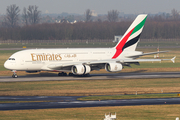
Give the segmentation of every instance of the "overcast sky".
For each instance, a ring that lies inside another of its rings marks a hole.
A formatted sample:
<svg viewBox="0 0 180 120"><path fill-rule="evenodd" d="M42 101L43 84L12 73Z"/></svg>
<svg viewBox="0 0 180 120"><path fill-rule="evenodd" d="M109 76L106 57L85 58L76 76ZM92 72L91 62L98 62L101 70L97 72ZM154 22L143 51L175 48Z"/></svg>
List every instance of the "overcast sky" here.
<svg viewBox="0 0 180 120"><path fill-rule="evenodd" d="M99 14L107 14L108 11L114 9L114 10L118 10L119 12L123 12L126 14L148 13L152 13L165 12L170 13L173 8L177 10L178 11L180 11L180 0L0 0L0 13L5 15L7 6L14 4L15 4L20 7L22 14L22 11L23 7L27 7L30 5L37 5L42 13L45 13L45 11L49 11L49 13L60 13L64 12L73 13L83 14L84 13L86 9L94 10Z"/></svg>

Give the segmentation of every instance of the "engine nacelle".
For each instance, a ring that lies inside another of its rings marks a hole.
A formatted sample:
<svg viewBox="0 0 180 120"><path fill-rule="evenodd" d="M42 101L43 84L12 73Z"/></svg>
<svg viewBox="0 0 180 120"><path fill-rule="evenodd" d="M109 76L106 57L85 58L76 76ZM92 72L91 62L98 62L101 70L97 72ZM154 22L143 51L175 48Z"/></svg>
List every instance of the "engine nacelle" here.
<svg viewBox="0 0 180 120"><path fill-rule="evenodd" d="M76 65L72 66L71 70L73 74L78 75L84 75L90 73L91 69L91 67L87 65Z"/></svg>
<svg viewBox="0 0 180 120"><path fill-rule="evenodd" d="M109 72L114 72L121 71L123 67L122 64L118 63L106 63L105 66L105 70Z"/></svg>

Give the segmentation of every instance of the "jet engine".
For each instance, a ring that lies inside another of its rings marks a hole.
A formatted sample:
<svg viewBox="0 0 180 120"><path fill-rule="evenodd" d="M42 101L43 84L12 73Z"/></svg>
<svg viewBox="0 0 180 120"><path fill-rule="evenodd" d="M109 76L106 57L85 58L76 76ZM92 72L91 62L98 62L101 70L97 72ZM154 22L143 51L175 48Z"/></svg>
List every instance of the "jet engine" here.
<svg viewBox="0 0 180 120"><path fill-rule="evenodd" d="M109 72L114 72L121 71L123 67L122 64L118 63L106 63L105 66L105 70Z"/></svg>
<svg viewBox="0 0 180 120"><path fill-rule="evenodd" d="M87 65L74 65L73 67L72 65L71 71L73 74L78 75L84 75L90 73L91 69L91 67Z"/></svg>

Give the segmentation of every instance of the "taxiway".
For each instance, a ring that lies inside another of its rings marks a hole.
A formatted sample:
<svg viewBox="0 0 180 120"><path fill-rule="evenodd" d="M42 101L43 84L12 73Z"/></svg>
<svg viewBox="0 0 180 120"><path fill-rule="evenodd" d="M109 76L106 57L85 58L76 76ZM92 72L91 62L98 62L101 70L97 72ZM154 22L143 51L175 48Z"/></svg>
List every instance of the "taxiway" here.
<svg viewBox="0 0 180 120"><path fill-rule="evenodd" d="M112 106L125 106L144 105L155 105L174 104L180 104L180 98L166 98L148 99L131 99L115 100L111 100L93 101L81 101L75 100L79 97L72 97L48 96L30 97L23 97L16 96L12 97L0 97L0 101L10 100L17 101L15 100L26 101L41 101L46 100L46 101L50 100L54 102L37 102L19 103L6 103L0 104L0 110L16 110L35 109L40 109L59 108L70 108L87 107L93 107Z"/></svg>
<svg viewBox="0 0 180 120"><path fill-rule="evenodd" d="M32 74L27 75L23 76L19 76L18 78L13 78L10 76L0 76L0 82L15 82L38 81L57 81L74 80L99 80L122 79L138 79L155 78L180 78L180 72L154 72L150 73L142 72L144 73L138 72L130 72L126 73L122 72L123 73L117 73L99 74L91 74L91 75L86 77L70 76L58 76L55 74L48 73Z"/></svg>

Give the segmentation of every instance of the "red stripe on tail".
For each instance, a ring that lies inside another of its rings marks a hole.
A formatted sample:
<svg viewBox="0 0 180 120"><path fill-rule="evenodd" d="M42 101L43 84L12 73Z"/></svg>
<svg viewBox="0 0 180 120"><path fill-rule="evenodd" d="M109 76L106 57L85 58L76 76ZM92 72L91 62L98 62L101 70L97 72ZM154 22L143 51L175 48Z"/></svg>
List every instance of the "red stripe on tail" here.
<svg viewBox="0 0 180 120"><path fill-rule="evenodd" d="M121 41L117 46L116 48L116 52L112 58L113 59L117 58L122 52L122 49L125 44L130 36L134 29L134 27Z"/></svg>

